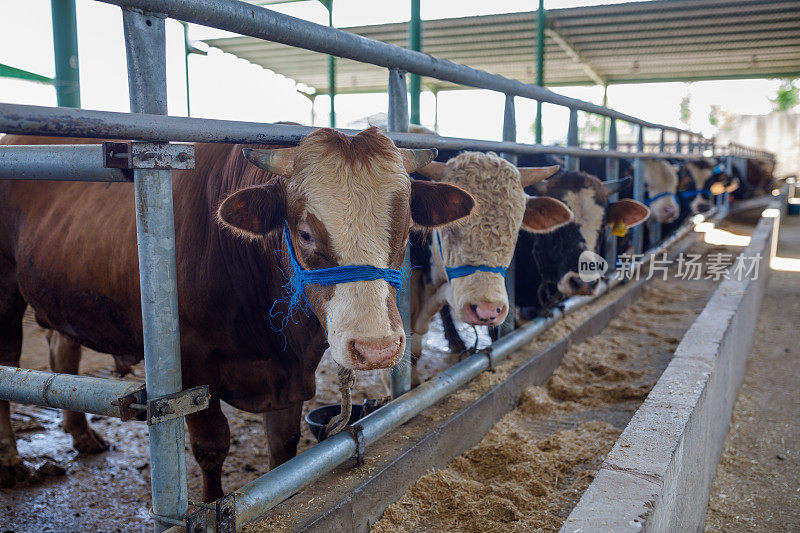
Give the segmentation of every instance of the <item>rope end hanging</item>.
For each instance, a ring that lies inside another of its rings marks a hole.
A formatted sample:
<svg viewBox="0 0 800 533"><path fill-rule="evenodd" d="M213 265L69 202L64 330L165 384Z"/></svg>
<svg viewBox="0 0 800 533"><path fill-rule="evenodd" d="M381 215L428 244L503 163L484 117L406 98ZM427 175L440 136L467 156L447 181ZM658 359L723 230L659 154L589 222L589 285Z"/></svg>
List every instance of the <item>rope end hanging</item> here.
<svg viewBox="0 0 800 533"><path fill-rule="evenodd" d="M341 407L340 414L330 420L325 429L324 438L327 438L340 432L348 425L352 412L352 401L351 390L355 385L356 378L354 370L339 366L337 374L339 382L339 388L341 395Z"/></svg>

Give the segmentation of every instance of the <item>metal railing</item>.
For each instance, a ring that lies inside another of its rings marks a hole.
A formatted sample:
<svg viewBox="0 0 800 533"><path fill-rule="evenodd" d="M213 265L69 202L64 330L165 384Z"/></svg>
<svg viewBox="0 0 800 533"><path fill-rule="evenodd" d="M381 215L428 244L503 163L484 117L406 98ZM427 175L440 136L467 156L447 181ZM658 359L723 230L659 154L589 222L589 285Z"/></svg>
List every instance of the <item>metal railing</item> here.
<svg viewBox="0 0 800 533"><path fill-rule="evenodd" d="M316 128L298 126L166 116L165 16L388 68L389 83L389 135L399 147L495 151L514 163L517 155L546 153L565 156L567 169L578 169L581 156L605 156L608 181L618 178L619 158L634 158L634 199L645 199L642 158L693 159L715 146L712 140L678 128L652 123L608 108L560 95L548 90L342 31L308 22L235 0L98 0L122 7L132 114L8 104L0 104L0 132L26 134L102 138L141 142L95 146L0 146L0 179L63 179L105 181L132 181L135 191L146 376L146 404L142 391L128 391L126 382L93 378L80 380L81 386L91 390L92 402L39 395L25 380L8 381L0 390L0 399L117 415L124 419L145 409L151 422L150 445L155 530L160 531L175 523L185 523L191 530L230 530L253 519L356 453L357 441L349 432L336 435L218 501L214 510L203 509L188 515L182 415L203 408L202 391L181 391L171 169L193 168L192 146L168 144L173 141L200 142L295 144ZM406 72L506 94L502 142L409 134ZM391 377L395 400L363 420L363 442L373 442L480 373L490 361L478 354L458 364L410 393L410 366ZM516 143L515 96L570 108L567 147ZM610 118L608 149L600 150L579 147L578 112L594 113ZM526 326L514 332L511 318L501 328L505 335L495 343L491 358L497 360L531 340L541 326ZM617 141L617 120L636 125L637 143L626 152ZM661 142L653 149L643 142L646 128L661 131ZM157 408L166 402L178 407L174 417L161 420ZM409 294L401 293L399 303L408 335ZM635 252L643 251L642 227L633 230ZM606 235L609 264L615 263L614 237ZM507 278L511 309L513 305L513 263ZM668 152L664 133L675 134L674 150ZM68 379L52 373L40 373L44 379ZM660 226L652 222L650 234L660 237ZM0 377L8 375L17 369L0 368ZM579 299L568 305L581 305L589 299ZM186 408L186 398L195 406Z"/></svg>

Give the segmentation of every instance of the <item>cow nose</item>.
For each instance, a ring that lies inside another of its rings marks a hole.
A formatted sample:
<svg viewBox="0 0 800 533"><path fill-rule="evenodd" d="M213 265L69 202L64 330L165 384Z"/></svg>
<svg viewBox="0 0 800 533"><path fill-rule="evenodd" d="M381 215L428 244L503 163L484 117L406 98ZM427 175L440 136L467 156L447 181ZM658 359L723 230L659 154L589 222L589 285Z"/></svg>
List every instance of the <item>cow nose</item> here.
<svg viewBox="0 0 800 533"><path fill-rule="evenodd" d="M598 284L599 280L585 281L576 276L569 277L569 287L573 290L573 294L580 295L591 295L594 291Z"/></svg>
<svg viewBox="0 0 800 533"><path fill-rule="evenodd" d="M351 358L354 368L358 370L369 370L385 368L390 368L396 361L399 358L402 345L402 336L396 335L377 338L355 339L350 341L350 346Z"/></svg>
<svg viewBox="0 0 800 533"><path fill-rule="evenodd" d="M506 305L495 302L479 302L465 305L464 314L467 318L467 323L474 325L482 325L493 326L497 325L503 321L507 307Z"/></svg>
<svg viewBox="0 0 800 533"><path fill-rule="evenodd" d="M679 213L678 209L672 206L670 206L663 209L662 214L663 219L665 223L671 222L677 217Z"/></svg>

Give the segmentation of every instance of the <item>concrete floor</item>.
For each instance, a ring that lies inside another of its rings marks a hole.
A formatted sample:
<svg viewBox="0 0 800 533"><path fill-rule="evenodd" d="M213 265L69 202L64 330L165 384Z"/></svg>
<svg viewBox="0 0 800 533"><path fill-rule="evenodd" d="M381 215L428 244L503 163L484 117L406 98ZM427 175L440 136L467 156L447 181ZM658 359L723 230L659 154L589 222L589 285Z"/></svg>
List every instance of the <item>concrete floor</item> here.
<svg viewBox="0 0 800 533"><path fill-rule="evenodd" d="M773 268L756 330L756 338L731 420L731 428L726 440L711 492L705 527L706 532L800 531L800 217L786 217L779 234L778 259L772 263Z"/></svg>

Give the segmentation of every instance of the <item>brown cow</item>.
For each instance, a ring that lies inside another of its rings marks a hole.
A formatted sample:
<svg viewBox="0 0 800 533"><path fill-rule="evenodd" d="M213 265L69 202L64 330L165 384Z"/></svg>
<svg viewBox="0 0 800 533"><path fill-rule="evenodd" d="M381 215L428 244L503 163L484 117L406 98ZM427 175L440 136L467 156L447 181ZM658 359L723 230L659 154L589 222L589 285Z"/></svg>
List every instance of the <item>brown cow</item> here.
<svg viewBox="0 0 800 533"><path fill-rule="evenodd" d="M213 398L209 409L187 417L193 453L203 472L203 498L208 502L222 496L221 469L229 448L230 430L220 407L220 399L244 411L265 413L271 468L294 456L299 438L301 404L315 395L315 370L326 348L340 365L355 369L390 368L403 352L405 341L394 288L382 279L306 289L312 313L297 312L278 333L269 326L268 312L288 313L284 287L291 269L282 227L287 224L298 259L305 270L354 264L398 269L401 265L411 225L430 230L469 215L474 200L457 186L409 181L408 173L430 162L432 150L401 150L373 127L351 138L328 128L314 131L295 148L250 151L249 159L261 168L247 164L240 145L196 145L196 170L175 172L173 183L183 388L209 384ZM23 312L30 304L39 323L62 334L50 336L54 371L77 373L81 345L113 355L122 368L143 359L143 350L133 189L131 184L0 181L0 365L19 365ZM26 476L26 468L18 455L7 402L0 402L0 485L9 486ZM65 421L78 446L94 452L103 449L103 442L91 431L82 414L75 413ZM6 136L2 144L98 142Z"/></svg>

